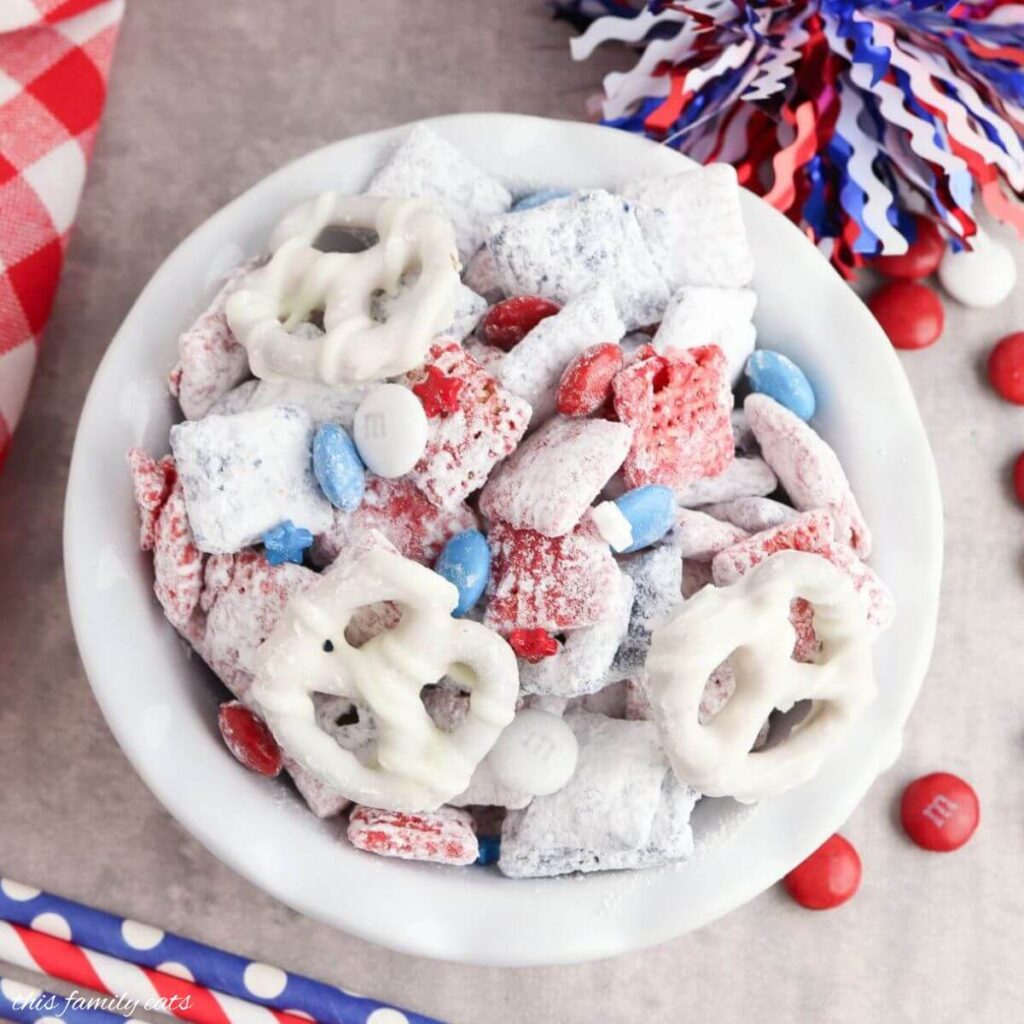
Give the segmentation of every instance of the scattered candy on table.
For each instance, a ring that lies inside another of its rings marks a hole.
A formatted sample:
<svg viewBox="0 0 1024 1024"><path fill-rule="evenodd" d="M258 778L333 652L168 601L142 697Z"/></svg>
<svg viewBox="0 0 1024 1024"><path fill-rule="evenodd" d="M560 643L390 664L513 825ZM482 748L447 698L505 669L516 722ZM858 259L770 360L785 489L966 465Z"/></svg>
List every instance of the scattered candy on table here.
<svg viewBox="0 0 1024 1024"><path fill-rule="evenodd" d="M325 495L334 507L344 511L351 511L358 507L363 497L365 489L365 468L353 442L344 428L334 423L326 423L317 430L313 442L313 467L316 478Z"/></svg>
<svg viewBox="0 0 1024 1024"><path fill-rule="evenodd" d="M401 477L414 467L426 448L428 433L427 416L419 399L407 388L397 384L386 383L378 386L365 398L356 411L353 426L353 436L358 453L366 467L377 475L386 479Z"/></svg>
<svg viewBox="0 0 1024 1024"><path fill-rule="evenodd" d="M914 237L908 238L909 246L903 254L884 255L874 258L870 263L871 268L890 278L896 279L921 280L936 272L947 246L946 242L939 229L931 218L920 215L915 215L911 218Z"/></svg>
<svg viewBox="0 0 1024 1024"><path fill-rule="evenodd" d="M993 348L988 359L988 374L990 382L1001 397L1014 404L1024 405L1024 332L1018 332L1004 337Z"/></svg>
<svg viewBox="0 0 1024 1024"><path fill-rule="evenodd" d="M811 420L815 411L815 397L813 389L805 374L795 363L783 354L767 349L760 349L751 354L746 363L745 374L751 390L758 393L766 394L804 420Z"/></svg>
<svg viewBox="0 0 1024 1024"><path fill-rule="evenodd" d="M456 617L463 617L477 604L486 589L490 572L490 550L485 535L474 529L461 532L447 541L434 566L436 572L456 586L459 592L459 601L453 613Z"/></svg>
<svg viewBox="0 0 1024 1024"><path fill-rule="evenodd" d="M918 282L898 280L883 286L869 297L868 306L889 338L894 347L901 349L919 349L927 347L937 342L944 328L945 314L941 301L935 291Z"/></svg>
<svg viewBox="0 0 1024 1024"><path fill-rule="evenodd" d="M845 903L853 897L859 889L862 873L861 860L854 846L841 835L835 834L805 860L785 876L784 885L793 899L803 907L813 910L833 909Z"/></svg>
<svg viewBox="0 0 1024 1024"><path fill-rule="evenodd" d="M267 725L238 700L221 704L218 714L218 726L225 743L237 760L247 768L259 774L273 777L281 773L283 763L281 751Z"/></svg>
<svg viewBox="0 0 1024 1024"><path fill-rule="evenodd" d="M1016 282L1016 265L1010 251L1002 244L980 231L971 240L971 248L958 251L948 250L943 256L938 269L938 278L943 287L954 299L969 307L986 308L998 305L1010 295Z"/></svg>
<svg viewBox="0 0 1024 1024"><path fill-rule="evenodd" d="M312 546L314 538L310 531L302 527L296 527L289 519L262 533L262 540L265 547L267 561L274 566L287 562L301 564L304 558L304 552Z"/></svg>
<svg viewBox="0 0 1024 1024"><path fill-rule="evenodd" d="M965 845L973 835L980 823L980 809L977 795L971 786L961 778L950 773L937 772L919 778L907 786L901 800L900 811L903 828L914 843L923 849L935 852L951 852Z"/></svg>

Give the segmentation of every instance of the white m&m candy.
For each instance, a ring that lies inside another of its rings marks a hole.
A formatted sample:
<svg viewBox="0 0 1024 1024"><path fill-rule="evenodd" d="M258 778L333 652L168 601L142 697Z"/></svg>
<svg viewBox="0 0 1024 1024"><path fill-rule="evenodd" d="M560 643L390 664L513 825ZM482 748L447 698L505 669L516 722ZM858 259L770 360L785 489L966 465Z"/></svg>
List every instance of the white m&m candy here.
<svg viewBox="0 0 1024 1024"><path fill-rule="evenodd" d="M559 716L537 709L524 709L516 714L515 718L503 731L486 759L496 777L508 788L538 796L548 795L558 791L571 779L575 771L578 753L578 743L572 730Z"/></svg>
<svg viewBox="0 0 1024 1024"><path fill-rule="evenodd" d="M360 456L367 467L380 477L395 478L408 473L418 462L426 447L428 432L428 421L420 400L408 389L398 384L382 384L371 392L356 410L353 426L353 437Z"/></svg>
<svg viewBox="0 0 1024 1024"><path fill-rule="evenodd" d="M955 252L948 250L943 256L938 269L939 280L943 287L955 300L969 307L986 308L999 304L1012 292L1016 279L1016 266L1012 255L1006 247L980 231L971 240L972 249Z"/></svg>

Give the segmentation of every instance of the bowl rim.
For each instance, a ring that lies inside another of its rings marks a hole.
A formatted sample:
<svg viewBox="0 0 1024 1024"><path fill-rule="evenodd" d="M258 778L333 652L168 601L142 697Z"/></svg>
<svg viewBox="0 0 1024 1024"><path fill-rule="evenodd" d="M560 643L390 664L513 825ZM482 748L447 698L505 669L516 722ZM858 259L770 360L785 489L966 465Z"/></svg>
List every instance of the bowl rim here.
<svg viewBox="0 0 1024 1024"><path fill-rule="evenodd" d="M132 765L170 814L207 848L250 881L298 911L364 939L410 954L479 964L530 965L581 962L648 947L704 925L767 889L844 822L875 780L898 756L901 732L923 681L935 636L942 557L942 514L937 472L921 419L900 363L879 326L852 292L848 313L864 336L865 352L890 375L884 386L900 414L902 452L917 461L915 477L923 519L918 523L916 541L924 559L919 567L916 640L905 660L906 676L887 720L891 733L858 760L855 771L831 781L840 788L808 798L822 816L783 838L777 834L787 809L765 824L765 808L741 829L750 848L740 852L734 836L712 857L732 873L732 884L696 894L653 918L648 915L659 903L648 890L683 891L669 869L526 881L475 877L491 872L459 872L422 865L398 864L347 850L337 868L351 875L346 900L306 884L316 865L305 863L306 876L254 833L254 823L234 814L211 821L193 782L183 787L166 763L166 706L148 707L112 684L125 667L140 667L129 646L121 655L118 628L104 623L99 578L131 572L113 545L97 552L95 523L88 513L104 494L93 477L94 460L107 457L110 382L154 300L190 255L240 213L320 161L381 148L417 124L427 124L449 137L536 136L571 151L595 148L646 162L653 148L687 166L687 159L647 140L596 125L511 114L477 113L430 118L336 141L289 162L222 207L178 244L147 282L98 366L78 424L65 501L64 563L71 618L85 672L110 728ZM744 214L767 224L809 274L820 255L791 222L752 195L744 193ZM281 819L311 849L324 850L311 827L286 808ZM241 807L265 806L267 794L254 795L252 781L230 780ZM820 778L777 800L795 813L794 795L824 786ZM501 903L496 919L480 920L479 900ZM698 875L707 876L707 865L697 864L688 876ZM133 401L154 401L144 390ZM499 898L498 887L514 887Z"/></svg>

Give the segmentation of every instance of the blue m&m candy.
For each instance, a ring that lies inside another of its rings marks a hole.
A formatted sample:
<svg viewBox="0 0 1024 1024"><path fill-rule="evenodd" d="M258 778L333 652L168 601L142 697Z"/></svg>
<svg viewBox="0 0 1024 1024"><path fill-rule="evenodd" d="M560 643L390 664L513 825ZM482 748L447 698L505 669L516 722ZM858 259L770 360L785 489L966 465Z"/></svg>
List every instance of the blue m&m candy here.
<svg viewBox="0 0 1024 1024"><path fill-rule="evenodd" d="M315 476L323 492L333 506L344 511L351 511L358 507L362 500L365 488L365 468L352 440L342 427L333 423L326 423L317 430L313 443L313 467Z"/></svg>
<svg viewBox="0 0 1024 1024"><path fill-rule="evenodd" d="M783 354L770 350L760 349L751 354L746 364L745 373L752 391L767 395L802 419L808 420L814 415L816 404L814 392L805 374L794 362Z"/></svg>
<svg viewBox="0 0 1024 1024"><path fill-rule="evenodd" d="M497 863L500 856L500 845L501 841L499 836L480 836L478 839L478 847L479 851L476 864L485 866Z"/></svg>
<svg viewBox="0 0 1024 1024"><path fill-rule="evenodd" d="M613 502L606 502L594 509L594 518L601 533L617 553L629 553L645 548L660 539L673 527L675 520L675 497L672 489L661 485L650 484L626 492Z"/></svg>
<svg viewBox="0 0 1024 1024"><path fill-rule="evenodd" d="M489 546L481 531L470 529L453 536L444 546L435 565L435 571L444 578L455 585L459 593L459 601L452 614L456 617L462 617L478 602L483 593L489 578L491 557Z"/></svg>
<svg viewBox="0 0 1024 1024"><path fill-rule="evenodd" d="M555 188L549 188L536 191L520 198L512 205L512 212L519 212L541 206L553 200L566 197L572 193L568 190Z"/></svg>

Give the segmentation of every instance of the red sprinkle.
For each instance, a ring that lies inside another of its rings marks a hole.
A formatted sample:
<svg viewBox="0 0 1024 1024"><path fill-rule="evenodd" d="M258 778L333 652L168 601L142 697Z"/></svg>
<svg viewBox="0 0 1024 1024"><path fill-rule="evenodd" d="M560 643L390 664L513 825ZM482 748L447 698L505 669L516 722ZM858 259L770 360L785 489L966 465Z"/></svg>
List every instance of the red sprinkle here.
<svg viewBox="0 0 1024 1024"><path fill-rule="evenodd" d="M509 352L542 320L559 312L561 307L556 303L538 296L517 296L499 302L486 313L477 332L484 342Z"/></svg>
<svg viewBox="0 0 1024 1024"><path fill-rule="evenodd" d="M889 278L915 280L927 277L936 271L944 253L946 244L940 231L934 221L922 215L916 215L914 219L916 226L916 237L905 254L896 256L880 256L870 262L872 267Z"/></svg>
<svg viewBox="0 0 1024 1024"><path fill-rule="evenodd" d="M221 704L218 714L218 726L224 742L235 758L247 768L259 774L272 777L278 775L282 768L282 754L272 734L266 724L249 709L237 700Z"/></svg>
<svg viewBox="0 0 1024 1024"><path fill-rule="evenodd" d="M531 664L535 664L547 657L555 655L559 648L558 642L546 631L540 628L531 629L516 629L511 632L508 638L509 644L517 655Z"/></svg>
<svg viewBox="0 0 1024 1024"><path fill-rule="evenodd" d="M937 772L918 778L905 789L901 803L901 820L906 833L915 844L924 849L935 852L951 852L965 845L977 829L980 819L978 795L966 781L951 773Z"/></svg>
<svg viewBox="0 0 1024 1024"><path fill-rule="evenodd" d="M940 299L932 289L914 281L894 281L875 292L868 301L868 305L895 348L910 350L928 347L938 340L944 328L944 310Z"/></svg>
<svg viewBox="0 0 1024 1024"><path fill-rule="evenodd" d="M610 397L612 380L624 364L621 347L613 342L590 346L570 361L562 375L557 394L557 409L560 414L572 417L584 417L598 411Z"/></svg>
<svg viewBox="0 0 1024 1024"><path fill-rule="evenodd" d="M1013 470L1013 484L1016 495L1021 504L1024 505L1024 451L1018 457L1015 462Z"/></svg>
<svg viewBox="0 0 1024 1024"><path fill-rule="evenodd" d="M851 843L839 834L835 834L784 878L784 884L791 897L804 908L815 910L831 909L841 905L853 897L859 888L862 875L861 859Z"/></svg>
<svg viewBox="0 0 1024 1024"><path fill-rule="evenodd" d="M1004 399L1015 404L1024 404L1024 332L1017 332L1001 339L994 347L988 361L988 373L991 384Z"/></svg>
<svg viewBox="0 0 1024 1024"><path fill-rule="evenodd" d="M412 391L421 399L427 418L436 418L459 411L459 395L463 387L464 381L447 375L436 366L429 366L425 379L412 387Z"/></svg>

